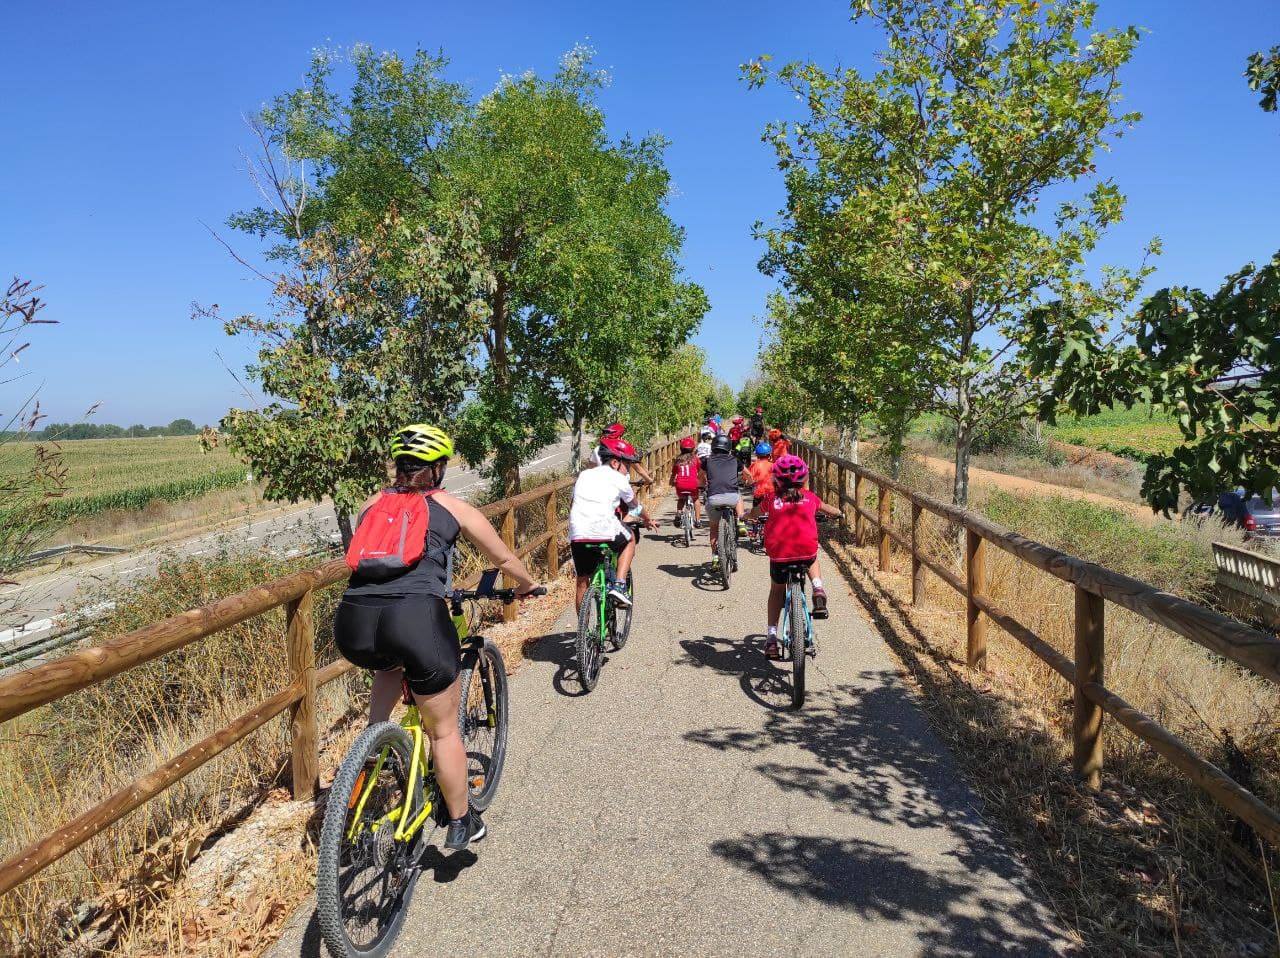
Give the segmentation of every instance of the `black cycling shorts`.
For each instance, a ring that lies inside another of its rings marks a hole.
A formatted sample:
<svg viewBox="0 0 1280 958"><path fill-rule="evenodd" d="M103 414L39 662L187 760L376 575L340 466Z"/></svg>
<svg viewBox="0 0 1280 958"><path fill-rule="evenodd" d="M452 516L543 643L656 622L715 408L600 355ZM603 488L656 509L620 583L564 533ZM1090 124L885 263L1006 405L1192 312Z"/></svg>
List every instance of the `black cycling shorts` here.
<svg viewBox="0 0 1280 958"><path fill-rule="evenodd" d="M788 573L790 568L796 565L802 565L807 567L817 560L816 554L812 559L804 560L797 560L779 563L771 561L769 565L771 581L777 584L786 585L789 581L789 577Z"/></svg>
<svg viewBox="0 0 1280 958"><path fill-rule="evenodd" d="M571 552L575 571L578 576L589 578L593 576L604 559L600 545L608 545L615 556L619 555L631 541L631 536L627 534L619 534L611 543L605 543L578 541L571 542Z"/></svg>
<svg viewBox="0 0 1280 958"><path fill-rule="evenodd" d="M437 596L409 596L353 595L343 597L335 613L334 634L337 648L346 659L359 667L375 671L385 671L402 667L411 690L418 695L431 695L446 690L457 678L460 667L460 643L447 603Z"/></svg>

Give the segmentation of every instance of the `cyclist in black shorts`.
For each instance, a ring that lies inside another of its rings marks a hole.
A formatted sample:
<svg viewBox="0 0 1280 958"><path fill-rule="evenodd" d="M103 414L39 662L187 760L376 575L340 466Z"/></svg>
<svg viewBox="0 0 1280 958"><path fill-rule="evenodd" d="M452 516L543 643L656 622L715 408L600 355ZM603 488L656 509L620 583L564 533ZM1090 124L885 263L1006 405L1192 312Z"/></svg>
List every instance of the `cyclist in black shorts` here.
<svg viewBox="0 0 1280 958"><path fill-rule="evenodd" d="M335 643L346 660L374 672L370 701L370 724L388 720L400 693L404 677L420 711L431 749L437 777L451 818L445 844L455 850L485 836L485 825L468 808L467 758L458 728L460 644L446 601L451 592L452 555L458 535L464 535L517 585L517 595L526 595L538 586L520 559L507 547L486 517L477 508L443 491L444 473L454 447L449 437L435 426L416 424L398 431L390 444L396 472L393 488L397 491L419 491L425 496L430 522L421 559L389 579L373 579L354 573L337 609L334 622ZM378 498L379 493L365 502L360 519Z"/></svg>

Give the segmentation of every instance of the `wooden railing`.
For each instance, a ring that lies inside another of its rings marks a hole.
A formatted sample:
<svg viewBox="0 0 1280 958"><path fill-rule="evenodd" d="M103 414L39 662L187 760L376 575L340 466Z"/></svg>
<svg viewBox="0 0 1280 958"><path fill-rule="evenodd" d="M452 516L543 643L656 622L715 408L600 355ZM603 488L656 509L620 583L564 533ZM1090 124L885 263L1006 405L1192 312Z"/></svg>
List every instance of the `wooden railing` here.
<svg viewBox="0 0 1280 958"><path fill-rule="evenodd" d="M966 598L966 658L970 668L985 669L987 652L986 624L989 620L1024 645L1073 686L1072 750L1074 771L1091 788L1099 788L1103 764L1103 714L1110 715L1276 848L1280 848L1280 815L1166 728L1107 688L1104 683L1105 603L1111 601L1230 660L1273 683L1280 683L1280 640L1212 610L1103 567L1066 554L1003 527L982 516L919 493L896 481L798 440L796 449L810 467L812 489L823 499L853 512L855 541L862 546L873 529L878 540L878 570L891 571L891 548L896 545L911 555L912 604L923 602L926 568ZM1073 661L1058 651L987 596L986 564L988 543L1074 586L1075 644ZM922 548L922 514L931 513L965 530L965 568L963 576ZM895 494L911 505L910 536L892 526L892 502ZM874 485L878 495L875 513L866 508L866 490Z"/></svg>
<svg viewBox="0 0 1280 958"><path fill-rule="evenodd" d="M291 775L294 799L312 799L318 786L319 754L316 690L355 668L341 659L316 669L313 611L316 591L346 580L349 571L342 559L293 574L50 661L0 678L0 724L278 607L286 608L285 638L289 670L289 684L231 722L0 864L0 894L7 892L107 828L286 710L290 711ZM482 511L500 530L504 540L522 559L545 549L544 569L548 578L558 575L562 540L567 524L559 518L560 497L576 480L572 475L485 506ZM653 496L663 485L678 449L676 440L664 437L644 457L642 463L654 476L655 486L643 490L645 498ZM517 511L540 502L543 532L517 544ZM514 603L504 608L505 620L515 619ZM475 585L474 576L464 587Z"/></svg>

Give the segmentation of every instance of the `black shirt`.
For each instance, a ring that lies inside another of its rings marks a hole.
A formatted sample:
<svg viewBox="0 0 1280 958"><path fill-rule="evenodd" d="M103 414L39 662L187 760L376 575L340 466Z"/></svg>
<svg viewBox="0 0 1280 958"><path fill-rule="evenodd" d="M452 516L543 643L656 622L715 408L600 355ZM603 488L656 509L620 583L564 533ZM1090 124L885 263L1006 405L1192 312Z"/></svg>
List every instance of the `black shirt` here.
<svg viewBox="0 0 1280 958"><path fill-rule="evenodd" d="M751 417L751 435L757 439L763 438L764 432L764 424L762 415L756 414Z"/></svg>
<svg viewBox="0 0 1280 958"><path fill-rule="evenodd" d="M714 453L707 459L705 468L707 476L707 497L724 494L737 494L739 490L739 478L740 470L736 456L730 453Z"/></svg>
<svg viewBox="0 0 1280 958"><path fill-rule="evenodd" d="M425 596L448 598L452 587L451 579L453 547L461 531L459 523L445 506L428 497L429 525L423 556L415 565L394 578L383 581L366 580L353 572L346 593L355 595L406 596Z"/></svg>

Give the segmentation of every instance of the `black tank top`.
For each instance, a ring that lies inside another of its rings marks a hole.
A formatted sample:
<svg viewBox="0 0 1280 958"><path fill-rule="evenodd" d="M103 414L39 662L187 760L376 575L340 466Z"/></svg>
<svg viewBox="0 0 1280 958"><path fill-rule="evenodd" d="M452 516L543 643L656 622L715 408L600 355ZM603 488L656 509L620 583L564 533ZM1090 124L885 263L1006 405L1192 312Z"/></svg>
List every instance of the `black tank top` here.
<svg viewBox="0 0 1280 958"><path fill-rule="evenodd" d="M446 507L436 501L434 497L428 497L429 523L425 551L418 563L395 578L383 581L365 580L353 572L345 594L354 595L404 596L425 596L448 598L452 588L451 574L454 546L460 533L460 525Z"/></svg>

